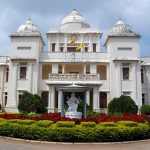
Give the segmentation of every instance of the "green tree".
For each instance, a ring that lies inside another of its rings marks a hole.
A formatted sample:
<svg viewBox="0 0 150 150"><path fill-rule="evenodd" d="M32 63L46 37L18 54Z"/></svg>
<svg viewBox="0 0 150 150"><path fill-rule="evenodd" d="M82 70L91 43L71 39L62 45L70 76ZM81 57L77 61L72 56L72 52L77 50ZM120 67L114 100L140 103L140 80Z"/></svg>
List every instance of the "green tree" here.
<svg viewBox="0 0 150 150"><path fill-rule="evenodd" d="M145 114L150 115L150 105L142 105L140 109L142 114Z"/></svg>
<svg viewBox="0 0 150 150"><path fill-rule="evenodd" d="M138 107L135 103L133 99L129 96L125 96L123 95L118 98L115 98L111 101L110 102L108 105L108 114L110 115L114 115L116 113L123 113L127 114L132 113L137 113L138 109Z"/></svg>
<svg viewBox="0 0 150 150"><path fill-rule="evenodd" d="M19 102L18 108L21 113L28 113L32 112L39 113L43 113L47 112L47 109L45 108L43 100L36 94L34 96L33 94L26 91L27 92L24 92L22 96L20 101Z"/></svg>

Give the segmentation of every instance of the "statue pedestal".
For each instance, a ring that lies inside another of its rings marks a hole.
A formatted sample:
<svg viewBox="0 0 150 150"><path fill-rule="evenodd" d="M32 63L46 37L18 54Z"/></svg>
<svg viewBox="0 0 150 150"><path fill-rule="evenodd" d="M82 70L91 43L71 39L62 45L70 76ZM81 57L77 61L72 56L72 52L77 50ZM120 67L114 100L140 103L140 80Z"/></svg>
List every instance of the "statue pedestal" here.
<svg viewBox="0 0 150 150"><path fill-rule="evenodd" d="M65 117L70 118L74 118L81 119L82 117L82 112L66 112L65 115Z"/></svg>

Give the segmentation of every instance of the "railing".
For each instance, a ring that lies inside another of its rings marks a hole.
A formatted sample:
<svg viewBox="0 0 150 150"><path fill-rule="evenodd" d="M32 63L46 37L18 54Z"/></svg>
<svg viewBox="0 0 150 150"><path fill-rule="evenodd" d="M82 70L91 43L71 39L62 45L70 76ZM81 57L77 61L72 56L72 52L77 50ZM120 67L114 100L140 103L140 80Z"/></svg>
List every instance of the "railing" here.
<svg viewBox="0 0 150 150"><path fill-rule="evenodd" d="M59 74L55 73L50 73L49 75L49 79L52 80L100 80L100 78L99 74L63 74L57 73Z"/></svg>

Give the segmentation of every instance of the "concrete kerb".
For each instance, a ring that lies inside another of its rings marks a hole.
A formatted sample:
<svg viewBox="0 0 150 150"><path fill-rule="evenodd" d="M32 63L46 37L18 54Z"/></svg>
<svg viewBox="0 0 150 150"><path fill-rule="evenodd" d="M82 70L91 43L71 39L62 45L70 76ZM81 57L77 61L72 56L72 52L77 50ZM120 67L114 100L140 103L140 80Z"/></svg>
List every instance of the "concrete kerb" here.
<svg viewBox="0 0 150 150"><path fill-rule="evenodd" d="M146 142L146 141L150 142L150 139L141 140L133 141L129 141L115 142L89 142L85 143L75 142L58 142L44 141L31 140L23 139L16 138L3 136L0 136L0 139L4 139L8 140L17 141L31 143L35 144L33 143L38 144L62 144L66 145L66 144L70 145L73 144L84 145L88 144L92 145L96 144L94 145L100 145L98 144L102 145L101 144L105 145L109 144L107 145L114 144L127 144L131 143Z"/></svg>

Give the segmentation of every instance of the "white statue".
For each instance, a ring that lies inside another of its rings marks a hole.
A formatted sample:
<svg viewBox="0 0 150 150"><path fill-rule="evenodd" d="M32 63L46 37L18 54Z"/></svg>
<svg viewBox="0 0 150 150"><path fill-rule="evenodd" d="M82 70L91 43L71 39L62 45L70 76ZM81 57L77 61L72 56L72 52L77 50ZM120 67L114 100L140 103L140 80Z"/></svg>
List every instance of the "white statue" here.
<svg viewBox="0 0 150 150"><path fill-rule="evenodd" d="M67 97L68 100L67 103L69 107L67 111L68 112L77 112L78 105L79 103L79 99L75 97L75 93L71 93L71 95L70 99Z"/></svg>

